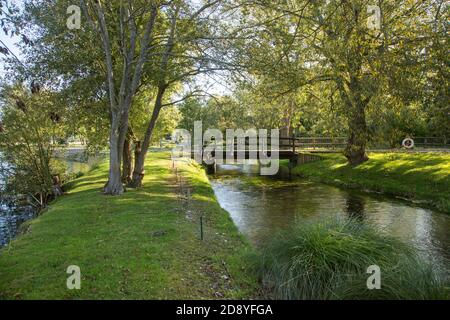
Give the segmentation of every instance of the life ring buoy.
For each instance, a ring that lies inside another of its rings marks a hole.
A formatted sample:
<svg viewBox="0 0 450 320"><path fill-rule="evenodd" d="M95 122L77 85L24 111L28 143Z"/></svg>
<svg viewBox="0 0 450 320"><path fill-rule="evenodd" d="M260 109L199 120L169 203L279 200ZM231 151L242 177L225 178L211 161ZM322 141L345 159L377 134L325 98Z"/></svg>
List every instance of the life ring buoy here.
<svg viewBox="0 0 450 320"><path fill-rule="evenodd" d="M414 148L414 140L410 138L405 138L402 143L402 146L407 149L411 149Z"/></svg>

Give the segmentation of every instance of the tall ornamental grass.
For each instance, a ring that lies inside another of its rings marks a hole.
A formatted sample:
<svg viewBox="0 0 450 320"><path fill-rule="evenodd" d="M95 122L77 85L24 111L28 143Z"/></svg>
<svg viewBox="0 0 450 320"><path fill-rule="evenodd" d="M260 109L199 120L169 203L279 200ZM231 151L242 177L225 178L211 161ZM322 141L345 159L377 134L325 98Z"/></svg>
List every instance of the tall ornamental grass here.
<svg viewBox="0 0 450 320"><path fill-rule="evenodd" d="M330 219L331 220L298 223L287 231L281 233L264 245L257 261L257 269L264 286L271 297L275 299L449 299L449 285L441 274L417 255L413 249L395 238L385 235L371 226L352 220ZM367 281L370 275L366 268L375 264L381 268L381 289L368 290Z"/></svg>

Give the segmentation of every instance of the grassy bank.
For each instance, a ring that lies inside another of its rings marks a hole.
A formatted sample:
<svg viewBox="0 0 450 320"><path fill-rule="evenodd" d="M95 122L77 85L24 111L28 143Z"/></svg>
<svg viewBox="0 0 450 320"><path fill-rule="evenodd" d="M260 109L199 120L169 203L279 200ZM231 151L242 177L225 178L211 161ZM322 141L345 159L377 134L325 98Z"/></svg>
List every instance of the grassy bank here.
<svg viewBox="0 0 450 320"><path fill-rule="evenodd" d="M239 233L228 215L217 203L207 177L200 167L187 163L177 163L177 170L173 169L169 153L149 153L143 189L129 190L122 196L114 197L102 195L100 191L107 177L107 163L102 163L99 167L74 181L68 194L58 199L38 218L29 223L27 232L0 251L0 298L7 299L86 299L170 299L237 298L254 296L257 283L241 257L251 249ZM81 290L68 290L66 286L67 277L66 270L69 265L78 265L81 270ZM199 240L199 216L204 215L204 241ZM183 187L179 188L176 170L183 179Z"/></svg>
<svg viewBox="0 0 450 320"><path fill-rule="evenodd" d="M293 168L293 174L309 178L318 181L346 187L375 191L405 198L417 202L426 204L445 212L450 213L450 154L426 153L373 153L369 154L370 160L356 167L348 166L345 157L340 154L322 154L323 160L316 162L304 164Z"/></svg>

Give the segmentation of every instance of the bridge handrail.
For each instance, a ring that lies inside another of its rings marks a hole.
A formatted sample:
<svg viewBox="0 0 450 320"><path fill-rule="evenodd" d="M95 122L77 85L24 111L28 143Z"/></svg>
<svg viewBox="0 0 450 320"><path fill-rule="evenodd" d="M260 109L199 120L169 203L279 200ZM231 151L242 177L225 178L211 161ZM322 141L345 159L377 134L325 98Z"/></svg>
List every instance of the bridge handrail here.
<svg viewBox="0 0 450 320"><path fill-rule="evenodd" d="M295 152L297 148L311 150L329 148L333 150L341 148L347 144L347 137L325 137L279 137L279 148L288 148ZM443 137L412 137L415 143L415 145L419 147L436 146L450 147L450 139ZM242 144L238 142L238 138L235 136L233 144L234 149ZM249 137L244 137L245 141L244 145L249 147ZM222 147L228 147L227 141L223 138L222 143ZM271 140L269 137L266 142L267 147L271 147ZM209 144L214 143L221 145L217 142L210 142ZM208 144L204 143L203 147L206 147ZM401 140L399 143L399 148L401 145Z"/></svg>

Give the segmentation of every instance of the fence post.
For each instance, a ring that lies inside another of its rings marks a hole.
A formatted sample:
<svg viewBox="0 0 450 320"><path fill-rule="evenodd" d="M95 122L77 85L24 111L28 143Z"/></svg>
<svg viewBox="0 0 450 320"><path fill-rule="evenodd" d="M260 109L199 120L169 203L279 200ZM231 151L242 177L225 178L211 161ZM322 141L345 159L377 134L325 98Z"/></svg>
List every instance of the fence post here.
<svg viewBox="0 0 450 320"><path fill-rule="evenodd" d="M200 216L200 237L203 242L204 237L203 232L203 216Z"/></svg>

